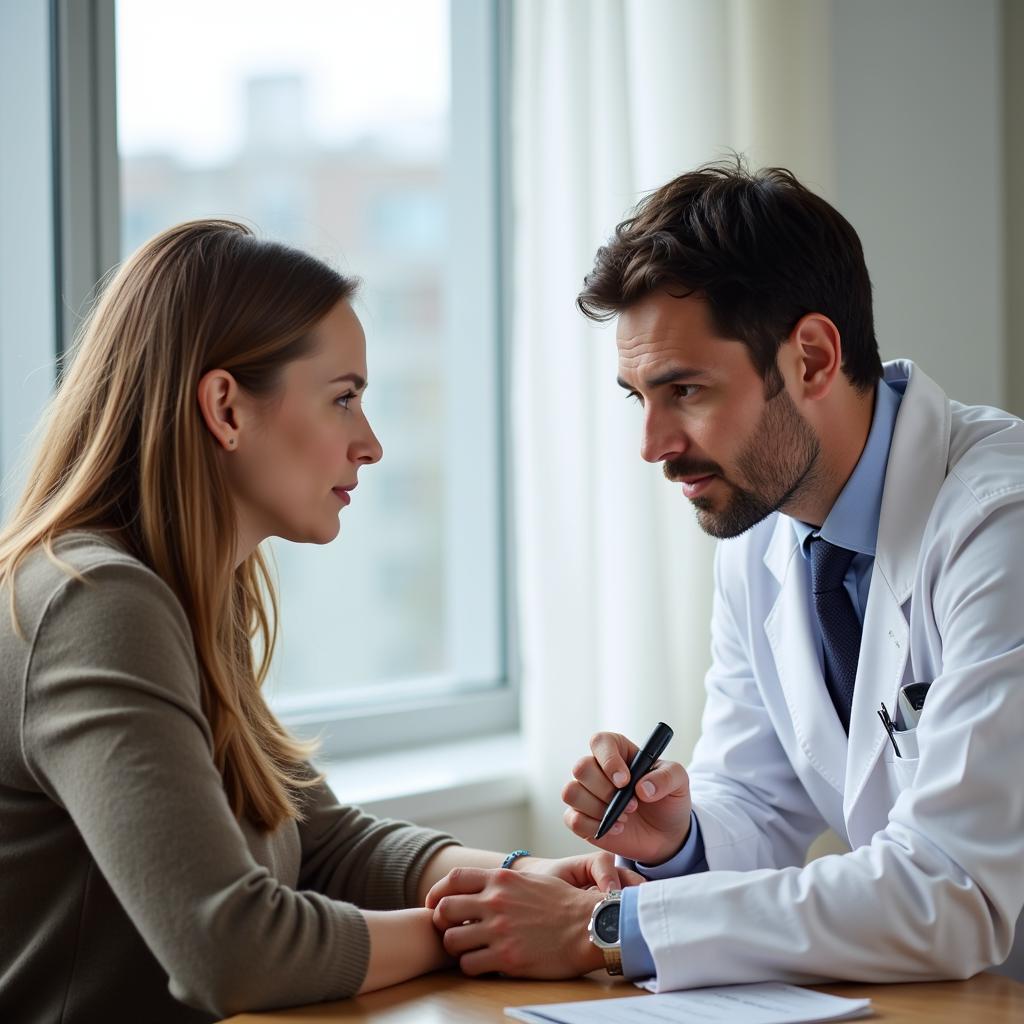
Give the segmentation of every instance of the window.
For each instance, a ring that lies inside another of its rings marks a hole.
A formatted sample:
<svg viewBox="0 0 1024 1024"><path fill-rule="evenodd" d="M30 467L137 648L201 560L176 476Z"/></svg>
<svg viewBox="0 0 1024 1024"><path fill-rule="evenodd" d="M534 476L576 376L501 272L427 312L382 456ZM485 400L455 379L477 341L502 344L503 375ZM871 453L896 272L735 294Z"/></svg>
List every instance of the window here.
<svg viewBox="0 0 1024 1024"><path fill-rule="evenodd" d="M375 748L386 725L389 743L413 742L509 727L516 707L507 674L503 542L503 413L499 335L499 61L496 0L298 0L288 5L240 0L57 0L54 11L57 137L59 287L73 312L103 272L153 234L183 219L213 215L243 218L262 234L296 245L363 279L357 309L366 327L371 384L365 407L386 452L381 464L365 469L337 540L325 547L272 543L280 577L281 632L268 692L280 715L294 727L323 736L327 753ZM66 338L73 324L56 324L56 335ZM93 176L83 189L80 167Z"/></svg>

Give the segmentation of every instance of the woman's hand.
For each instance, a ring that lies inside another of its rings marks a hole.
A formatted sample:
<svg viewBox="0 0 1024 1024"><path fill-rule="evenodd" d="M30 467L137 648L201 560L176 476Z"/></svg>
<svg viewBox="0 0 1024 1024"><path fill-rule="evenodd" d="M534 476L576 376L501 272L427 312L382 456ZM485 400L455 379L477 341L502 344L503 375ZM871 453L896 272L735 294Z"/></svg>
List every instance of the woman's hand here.
<svg viewBox="0 0 1024 1024"><path fill-rule="evenodd" d="M498 971L510 976L549 979L576 977L604 966L602 953L588 939L587 926L593 909L600 897L595 891L582 890L544 873L495 869L457 868L434 886L427 895L426 906L433 909L433 925L443 933L443 945L448 954L457 958L464 973L474 975Z"/></svg>
<svg viewBox="0 0 1024 1024"><path fill-rule="evenodd" d="M599 848L645 864L661 864L678 852L688 836L692 808L687 773L679 763L660 761L637 785L636 794L611 830L600 841L594 838L605 809L615 791L629 783L628 763L638 751L638 747L624 736L612 733L598 733L591 740L592 756L581 759L573 768L573 779L562 790L562 799L568 806L563 819L572 832Z"/></svg>
<svg viewBox="0 0 1024 1024"><path fill-rule="evenodd" d="M626 867L615 867L613 854L606 852L597 852L557 859L534 857L522 857L513 863L512 869L524 873L542 875L559 879L579 889L597 889L603 892L641 884L647 879Z"/></svg>

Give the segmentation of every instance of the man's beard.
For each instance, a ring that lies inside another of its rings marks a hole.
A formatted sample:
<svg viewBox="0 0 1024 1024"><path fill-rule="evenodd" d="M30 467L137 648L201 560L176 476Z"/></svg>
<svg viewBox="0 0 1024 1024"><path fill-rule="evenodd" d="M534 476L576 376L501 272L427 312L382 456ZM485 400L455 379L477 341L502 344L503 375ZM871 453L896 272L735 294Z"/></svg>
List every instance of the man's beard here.
<svg viewBox="0 0 1024 1024"><path fill-rule="evenodd" d="M768 401L748 443L737 458L737 468L747 482L747 487L740 487L726 479L717 465L711 463L695 464L681 458L664 463L664 473L669 480L714 473L732 492L718 511L710 497L698 496L692 499L698 524L706 533L717 538L728 538L738 536L807 491L813 485L820 445L812 429L800 415L786 391L782 389Z"/></svg>

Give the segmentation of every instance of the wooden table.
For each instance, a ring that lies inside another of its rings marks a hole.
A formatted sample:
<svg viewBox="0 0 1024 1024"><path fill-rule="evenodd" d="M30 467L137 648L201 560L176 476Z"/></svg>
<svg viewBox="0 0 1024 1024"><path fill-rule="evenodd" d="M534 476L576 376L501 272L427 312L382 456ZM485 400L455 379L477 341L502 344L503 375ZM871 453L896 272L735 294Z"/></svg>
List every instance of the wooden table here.
<svg viewBox="0 0 1024 1024"><path fill-rule="evenodd" d="M587 979L563 982L539 982L492 978L471 979L452 971L431 975L349 1000L265 1013L244 1013L230 1018L230 1024L298 1024L361 1021L377 1024L452 1024L509 1021L503 1014L503 1007L644 994L629 983ZM1024 1023L1024 985L1002 976L984 973L966 981L883 985L845 984L821 986L822 990L841 996L872 999L873 1019L900 1024L1016 1024Z"/></svg>

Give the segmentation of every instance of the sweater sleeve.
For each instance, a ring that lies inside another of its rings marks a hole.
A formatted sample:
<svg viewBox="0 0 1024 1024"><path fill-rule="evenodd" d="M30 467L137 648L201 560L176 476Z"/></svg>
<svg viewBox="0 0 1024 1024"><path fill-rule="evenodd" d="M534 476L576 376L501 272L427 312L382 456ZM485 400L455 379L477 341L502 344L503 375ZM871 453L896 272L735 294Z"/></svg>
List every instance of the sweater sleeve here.
<svg viewBox="0 0 1024 1024"><path fill-rule="evenodd" d="M41 789L69 814L95 862L141 936L168 974L170 994L183 1002L219 1015L347 997L358 991L369 960L369 929L357 908L320 894L289 889L255 861L229 806L212 755L211 733L200 706L197 663L188 622L172 591L154 574L136 562L112 561L90 567L83 581L68 579L53 594L35 632L27 674L23 730L24 756Z"/></svg>
<svg viewBox="0 0 1024 1024"><path fill-rule="evenodd" d="M312 889L335 899L348 900L366 909L389 910L413 906L423 868L436 851L457 842L452 836L397 821L375 818L354 807L341 805L325 781L305 791L304 821L298 822L303 854L299 887Z"/></svg>

